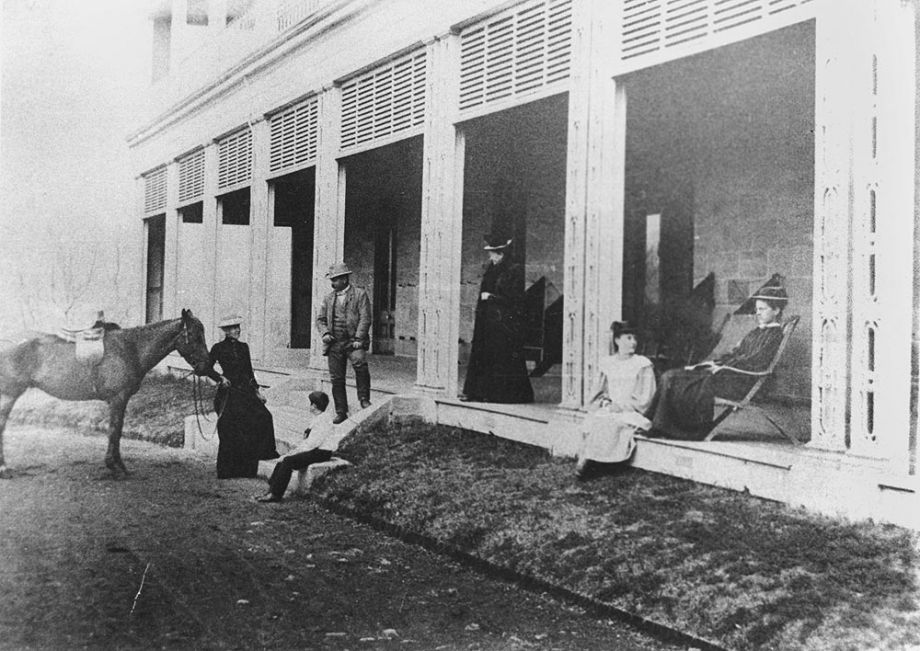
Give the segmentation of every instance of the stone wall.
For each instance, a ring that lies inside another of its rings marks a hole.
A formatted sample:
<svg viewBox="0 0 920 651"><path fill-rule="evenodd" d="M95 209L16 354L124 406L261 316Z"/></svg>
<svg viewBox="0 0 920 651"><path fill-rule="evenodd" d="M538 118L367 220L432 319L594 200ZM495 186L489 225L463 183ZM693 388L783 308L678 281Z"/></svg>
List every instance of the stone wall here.
<svg viewBox="0 0 920 651"><path fill-rule="evenodd" d="M352 282L368 291L373 306L374 297L375 222L387 215L392 215L395 220L396 236L396 298L395 321L396 354L415 356L418 325L418 296L421 220L422 138L418 137L348 158L345 163L347 172L346 192L344 260L353 272Z"/></svg>
<svg viewBox="0 0 920 651"><path fill-rule="evenodd" d="M774 273L784 274L790 299L786 314L803 317L778 371L773 395L798 400L810 399L814 183L814 26L805 24L638 73L628 80L629 116L627 122L627 184L633 195L668 197L676 186L686 186L693 223L693 283L714 271L716 282L716 319L733 310ZM749 328L749 323L734 327L736 333Z"/></svg>
<svg viewBox="0 0 920 651"><path fill-rule="evenodd" d="M472 337L475 308L482 276L488 257L483 248L485 238L493 229L514 239L513 257L525 266L525 289L545 277L547 284L547 304L562 293L563 285L567 116L567 95L560 95L474 121L464 126L467 144L464 176L460 330L461 360L465 358Z"/></svg>

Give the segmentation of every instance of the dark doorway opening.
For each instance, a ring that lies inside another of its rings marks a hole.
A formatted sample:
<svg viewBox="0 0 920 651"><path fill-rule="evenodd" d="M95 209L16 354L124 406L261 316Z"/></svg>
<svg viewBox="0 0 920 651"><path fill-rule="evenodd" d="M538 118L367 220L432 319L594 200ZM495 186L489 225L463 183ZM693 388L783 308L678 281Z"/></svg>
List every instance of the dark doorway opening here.
<svg viewBox="0 0 920 651"><path fill-rule="evenodd" d="M290 347L297 349L309 348L312 324L312 295L315 197L315 168L309 168L275 179L272 183L274 194L274 226L291 228L291 248Z"/></svg>
<svg viewBox="0 0 920 651"><path fill-rule="evenodd" d="M344 160L347 172L345 222L344 260L353 272L352 283L369 291L373 310L371 353L415 358L417 354L418 294L421 224L422 138L416 137L355 155Z"/></svg>
<svg viewBox="0 0 920 651"><path fill-rule="evenodd" d="M161 214L149 218L145 220L147 235L146 293L146 324L163 319L163 291L165 244L165 215Z"/></svg>
<svg viewBox="0 0 920 651"><path fill-rule="evenodd" d="M477 302L488 256L483 249L485 236L513 241L505 256L524 268L521 344L537 403L558 403L561 399L564 287L565 198L568 113L567 95L561 94L471 120L463 125L466 141L463 198L463 248L462 255L459 360L465 366L471 354Z"/></svg>

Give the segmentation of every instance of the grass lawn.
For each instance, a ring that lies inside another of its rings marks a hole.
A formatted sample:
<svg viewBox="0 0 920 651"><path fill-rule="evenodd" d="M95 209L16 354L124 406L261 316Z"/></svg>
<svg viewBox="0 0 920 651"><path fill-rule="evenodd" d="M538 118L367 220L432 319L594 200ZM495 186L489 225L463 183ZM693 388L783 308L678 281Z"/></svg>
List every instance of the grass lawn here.
<svg viewBox="0 0 920 651"><path fill-rule="evenodd" d="M540 449L490 436L442 427L410 425L355 435L341 451L356 467L322 480L314 489L325 500L380 518L410 532L427 536L488 561L555 584L733 648L903 649L920 643L920 540L916 534L901 528L822 517L768 501L667 476L630 469L577 484L572 478L572 462L553 458Z"/></svg>
<svg viewBox="0 0 920 651"><path fill-rule="evenodd" d="M189 378L178 378L171 375L150 373L145 377L139 390L128 403L123 430L123 438L146 440L172 447L182 447L184 442L184 417L195 413L193 394L193 381ZM74 402L55 399L37 390L27 391L17 402L11 415L11 422L24 422L71 427L95 434L106 433L108 424L108 409L106 403L99 401ZM201 381L204 398L203 411L210 411L215 387Z"/></svg>

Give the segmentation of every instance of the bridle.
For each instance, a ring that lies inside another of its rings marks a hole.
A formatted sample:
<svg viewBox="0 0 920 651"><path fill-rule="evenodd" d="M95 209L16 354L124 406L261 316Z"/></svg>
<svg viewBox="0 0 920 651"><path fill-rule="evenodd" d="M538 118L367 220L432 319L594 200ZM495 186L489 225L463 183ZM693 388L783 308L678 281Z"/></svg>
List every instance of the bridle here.
<svg viewBox="0 0 920 651"><path fill-rule="evenodd" d="M183 340L181 344L176 344L176 349L180 354L193 368L187 372L191 375L193 380L193 401L195 408L196 424L199 434L205 441L210 440L210 436L206 436L201 425L202 418L207 423L215 422L206 417L202 405L204 401L203 390L200 378L194 371L194 365L186 356L181 349L183 347L187 348L190 343L190 337L187 317L182 317L182 331L175 336L177 341L181 335ZM219 407L216 411L217 421L225 409L229 396L229 391L227 391Z"/></svg>

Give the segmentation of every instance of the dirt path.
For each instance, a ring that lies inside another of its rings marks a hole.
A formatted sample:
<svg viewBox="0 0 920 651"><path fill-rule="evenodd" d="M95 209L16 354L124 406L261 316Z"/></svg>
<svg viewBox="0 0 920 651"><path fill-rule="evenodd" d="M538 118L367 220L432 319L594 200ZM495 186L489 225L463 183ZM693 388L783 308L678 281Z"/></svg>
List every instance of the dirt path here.
<svg viewBox="0 0 920 651"><path fill-rule="evenodd" d="M305 499L278 505L259 505L250 498L264 487L260 480L215 480L211 461L138 441L125 441L122 449L132 477L122 481L111 480L103 468L104 438L79 436L64 430L12 426L6 436L7 460L16 475L0 486L0 649L146 648L243 649L678 649L618 623L599 621L556 601L484 577L453 562L327 512Z"/></svg>

